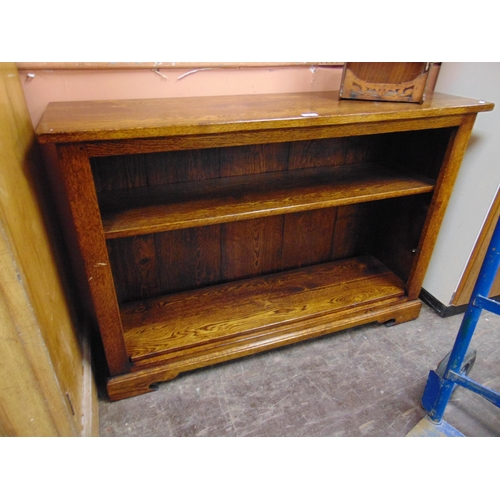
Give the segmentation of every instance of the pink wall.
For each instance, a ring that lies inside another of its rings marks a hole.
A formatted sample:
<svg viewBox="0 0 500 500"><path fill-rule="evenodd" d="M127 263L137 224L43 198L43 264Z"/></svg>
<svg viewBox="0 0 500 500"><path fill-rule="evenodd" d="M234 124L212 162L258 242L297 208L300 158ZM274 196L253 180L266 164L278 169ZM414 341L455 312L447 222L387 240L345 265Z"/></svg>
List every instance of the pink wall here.
<svg viewBox="0 0 500 500"><path fill-rule="evenodd" d="M342 71L342 63L322 63L330 65L321 65L313 63L290 63L290 67L283 63L267 67L262 63L257 63L253 66L245 62L240 66L235 63L207 63L207 66L190 67L188 63L169 64L165 66L156 66L144 64L134 67L134 63L124 63L112 69L110 64L70 63L19 63L19 73L34 127L36 127L48 103L54 101L98 100L144 98L246 94L282 93L339 90ZM431 70L428 88L433 89L439 69L438 65Z"/></svg>
<svg viewBox="0 0 500 500"><path fill-rule="evenodd" d="M35 129L48 103L54 101L95 100L191 96L279 93L338 90L342 71L342 66L327 67L313 66L242 68L204 68L122 69L87 69L77 70L55 69L26 69L24 64L18 69Z"/></svg>

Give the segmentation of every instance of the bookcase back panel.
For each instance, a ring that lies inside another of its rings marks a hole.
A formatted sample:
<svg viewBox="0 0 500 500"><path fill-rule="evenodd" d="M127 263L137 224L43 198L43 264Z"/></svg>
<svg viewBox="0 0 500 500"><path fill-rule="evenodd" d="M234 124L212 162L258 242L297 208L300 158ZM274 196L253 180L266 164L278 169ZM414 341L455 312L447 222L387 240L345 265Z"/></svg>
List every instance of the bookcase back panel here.
<svg viewBox="0 0 500 500"><path fill-rule="evenodd" d="M121 303L257 276L278 272L370 253L376 241L376 225L368 223L367 217L374 217L378 202L368 203L261 218L216 225L199 227L133 237L108 240L107 244L118 298Z"/></svg>
<svg viewBox="0 0 500 500"><path fill-rule="evenodd" d="M97 192L167 184L264 173L327 166L351 165L370 162L379 161L387 157L386 146L389 137L386 133L371 136L325 139L217 148L92 158L91 163Z"/></svg>
<svg viewBox="0 0 500 500"><path fill-rule="evenodd" d="M408 278L429 204L429 196L415 196L399 199L356 204L177 230L111 240L107 242L118 298L120 303L262 275L370 253L375 255L403 280ZM385 134L181 151L91 158L96 192L128 189L282 171L332 166L336 167L381 162L397 169L407 170L436 180L449 140L454 137L455 128Z"/></svg>
<svg viewBox="0 0 500 500"><path fill-rule="evenodd" d="M455 136L457 129L455 126L449 128L435 129L407 132L401 132L388 135L387 139L388 157L397 165L416 174L422 175L434 180L437 180L444 158L450 142Z"/></svg>

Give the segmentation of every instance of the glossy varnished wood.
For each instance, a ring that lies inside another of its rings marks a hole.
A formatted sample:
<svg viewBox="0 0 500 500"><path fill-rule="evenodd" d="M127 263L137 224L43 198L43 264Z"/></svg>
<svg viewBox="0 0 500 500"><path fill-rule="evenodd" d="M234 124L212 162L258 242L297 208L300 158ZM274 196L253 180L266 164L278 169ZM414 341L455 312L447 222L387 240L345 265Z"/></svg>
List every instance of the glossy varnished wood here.
<svg viewBox="0 0 500 500"><path fill-rule="evenodd" d="M100 196L100 204L103 216L103 225L106 238L124 237L184 228L208 225L293 212L297 212L429 192L434 188L431 180L412 176L379 166L359 165L352 168L335 168L329 167L245 176L241 176L187 183L166 184L166 185L108 192Z"/></svg>
<svg viewBox="0 0 500 500"><path fill-rule="evenodd" d="M186 371L370 322L407 321L417 317L421 304L417 299L453 184L477 113L493 109L491 103L430 93L423 104L340 101L337 93L318 93L51 104L38 128L39 141L56 144L60 160L59 176L67 194L71 231L76 232L74 250L92 300L91 308L103 340L110 374L108 393L112 400L151 391L151 385Z"/></svg>
<svg viewBox="0 0 500 500"><path fill-rule="evenodd" d="M98 321L102 340L106 350L108 365L111 374L125 373L129 368L129 361L124 348L119 312L110 265L101 223L99 210L89 162L84 145L74 144L62 145L58 150L59 161L64 173L58 172L72 211L72 236L82 258L87 283L94 311L94 320Z"/></svg>
<svg viewBox="0 0 500 500"><path fill-rule="evenodd" d="M403 296L403 282L373 258L367 257L308 267L293 271L233 282L215 287L122 306L122 320L127 351L134 362L204 345L211 344L258 331L265 331L279 324L302 321L309 318L338 312L351 307L353 303L367 305L377 301Z"/></svg>
<svg viewBox="0 0 500 500"><path fill-rule="evenodd" d="M179 373L215 364L268 350L365 324L375 322L384 323L390 321L396 323L410 321L418 317L422 304L419 300L408 301L403 296L399 299L395 297L387 300L380 300L376 304L362 305L353 305L349 309L327 315L305 319L300 322L292 322L279 325L264 332L246 336L238 340L228 339L226 344L204 345L185 350L175 356L167 355L170 359L163 360L160 355L155 363L152 359L134 368L130 373L110 379L107 386L109 398L114 401L156 390L156 384L176 377Z"/></svg>
<svg viewBox="0 0 500 500"><path fill-rule="evenodd" d="M365 254L377 254L380 239L384 240L396 230L386 217L382 223L375 217L381 210L374 202L246 220L227 224L199 227L133 237L107 240L110 258L118 300L122 303L243 279ZM413 256L411 250L416 247L405 240L404 235L396 232L395 238L390 241L404 247L403 253L411 260ZM410 227L412 213L403 212L401 224Z"/></svg>
<svg viewBox="0 0 500 500"><path fill-rule="evenodd" d="M439 175L436 192L431 201L429 212L432 216L427 217L423 228L419 245L416 250L419 259L415 259L409 280L408 295L411 299L419 296L422 284L445 212L464 154L468 144L476 117L474 113L465 116L462 124L449 142Z"/></svg>
<svg viewBox="0 0 500 500"><path fill-rule="evenodd" d="M76 142L193 135L272 129L280 129L353 124L449 116L492 110L491 103L449 96L437 93L428 95L425 102L417 107L411 103L371 103L339 100L339 92L318 92L314 93L269 94L261 95L196 97L182 98L76 102L68 103L50 103L37 129L40 142Z"/></svg>
<svg viewBox="0 0 500 500"><path fill-rule="evenodd" d="M265 129L227 133L199 134L193 135L114 140L94 141L87 143L87 151L91 157L107 157L117 155L145 153L153 153L165 151L182 151L200 148L229 147L277 143L288 141L296 141L313 140L346 137L355 137L402 131L410 131L436 129L459 126L462 120L462 115L449 115L441 117L433 117L417 120L406 117L399 120L394 120L375 122L350 123L332 126L328 125L320 126L315 125L281 129Z"/></svg>

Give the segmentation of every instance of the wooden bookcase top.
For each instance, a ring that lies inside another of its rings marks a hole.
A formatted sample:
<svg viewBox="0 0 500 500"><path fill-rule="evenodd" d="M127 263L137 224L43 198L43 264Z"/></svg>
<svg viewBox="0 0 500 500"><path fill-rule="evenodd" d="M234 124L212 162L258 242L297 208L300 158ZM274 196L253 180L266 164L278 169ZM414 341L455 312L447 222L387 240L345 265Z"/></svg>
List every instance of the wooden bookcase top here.
<svg viewBox="0 0 500 500"><path fill-rule="evenodd" d="M42 143L60 143L166 137L261 130L388 122L407 119L453 116L492 110L494 105L488 102L436 93L428 93L423 104L340 100L338 92L300 93L197 97L98 101L50 102L37 130L38 139Z"/></svg>

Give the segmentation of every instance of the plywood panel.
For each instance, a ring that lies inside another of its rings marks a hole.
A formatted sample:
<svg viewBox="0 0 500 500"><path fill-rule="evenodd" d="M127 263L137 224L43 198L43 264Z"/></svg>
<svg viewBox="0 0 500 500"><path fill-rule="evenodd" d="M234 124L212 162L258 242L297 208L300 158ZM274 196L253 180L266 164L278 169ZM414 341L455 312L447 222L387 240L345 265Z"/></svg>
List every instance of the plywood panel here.
<svg viewBox="0 0 500 500"><path fill-rule="evenodd" d="M67 299L70 289L61 277L64 263L59 252L57 230L51 223L55 216L50 216L50 197L44 189L45 181L41 176L42 162L35 145L33 132L15 64L1 63L0 68L0 102L3 114L0 123L0 183L3 187L0 202L0 220L3 250L1 254L2 286L0 297L6 327L2 334L10 338L2 337L2 357L7 353L8 359L2 360L2 370L10 368L7 378L3 376L1 425L7 435L53 435L76 436L89 432L82 426L82 414L92 409L95 392L84 397L83 385L84 371L90 369L83 356L73 314Z"/></svg>

